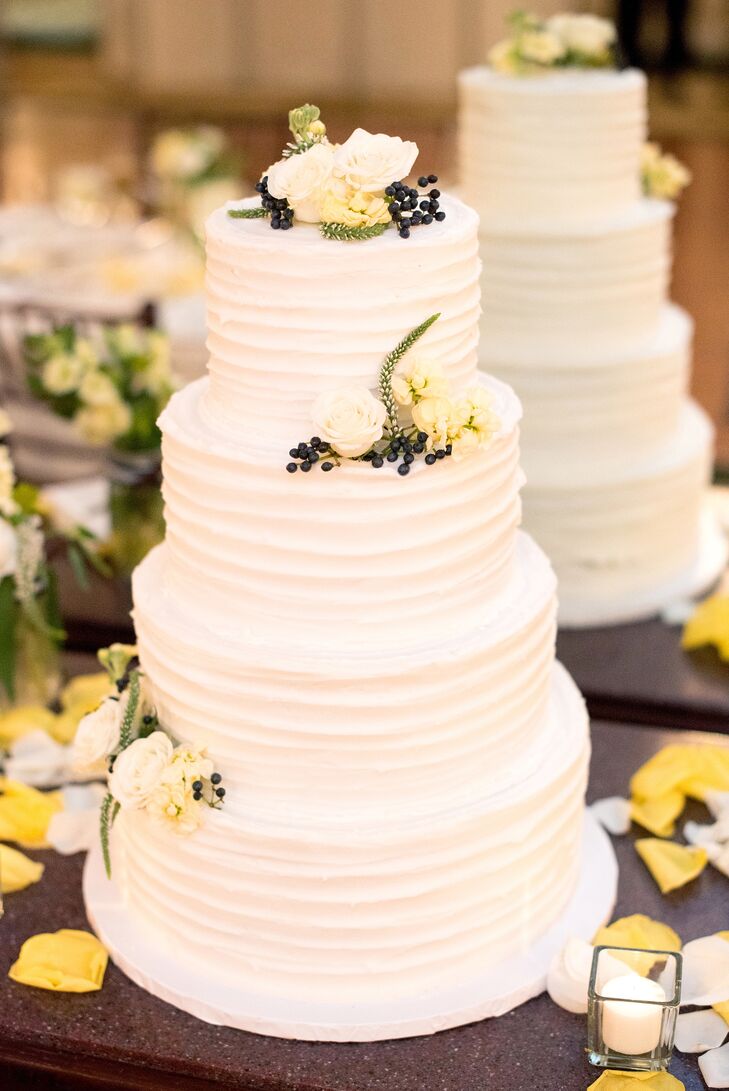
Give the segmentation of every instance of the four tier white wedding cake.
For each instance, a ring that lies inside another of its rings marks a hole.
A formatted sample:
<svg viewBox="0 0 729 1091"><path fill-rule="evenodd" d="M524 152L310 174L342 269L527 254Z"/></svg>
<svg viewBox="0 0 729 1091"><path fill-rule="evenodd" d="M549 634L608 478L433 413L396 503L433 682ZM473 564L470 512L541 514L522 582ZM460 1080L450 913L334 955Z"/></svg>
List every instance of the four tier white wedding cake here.
<svg viewBox="0 0 729 1091"><path fill-rule="evenodd" d="M511 36L492 50L491 65L463 71L460 77L460 155L464 196L481 214L482 305L480 366L512 384L524 404L525 524L555 565L560 587L560 621L568 625L602 624L649 615L678 597L701 590L721 571L726 547L703 501L712 463L712 426L703 411L687 397L692 324L683 310L667 302L673 204L641 192L641 163L657 177L653 191L670 192L683 182L681 166L646 144L646 79L640 71L614 69L612 24L589 16L558 16L545 23L519 15Z"/></svg>
<svg viewBox="0 0 729 1091"><path fill-rule="evenodd" d="M335 150L317 121L292 126L297 148L260 183L261 199L219 209L206 224L210 375L175 395L162 417L167 540L142 563L134 578L134 613L142 669L159 724L176 740L194 741L160 792L140 770L151 739L139 738L114 758L109 791L121 808L112 832L113 881L138 934L200 982L193 996L160 985L153 958L119 953L96 887L88 893L89 913L121 964L145 986L208 1019L300 1037L385 1037L437 1029L475 1017L490 968L527 953L565 911L578 883L589 745L586 711L574 684L555 662L555 577L542 551L520 531L519 401L507 386L476 371L480 305L477 215L458 200L403 185L418 149L395 139L361 132ZM417 1023L408 1018L428 1009L423 999L462 985L474 1002ZM352 1012L386 1002L398 1017L352 1032ZM211 760L226 790L224 807L195 812L210 777ZM312 1005L338 1013L324 1029L292 1014ZM391 354L411 329L419 344ZM243 1015L230 997L254 997Z"/></svg>

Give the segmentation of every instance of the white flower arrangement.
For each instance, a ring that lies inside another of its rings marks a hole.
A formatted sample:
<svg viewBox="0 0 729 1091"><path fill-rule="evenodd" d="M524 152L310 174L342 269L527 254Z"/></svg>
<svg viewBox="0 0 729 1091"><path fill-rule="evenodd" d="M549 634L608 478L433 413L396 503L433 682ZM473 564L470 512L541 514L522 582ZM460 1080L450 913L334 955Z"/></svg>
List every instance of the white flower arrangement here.
<svg viewBox="0 0 729 1091"><path fill-rule="evenodd" d="M691 173L681 162L672 155L663 152L658 144L653 142L646 142L642 150L641 161L641 181L644 194L651 197L672 200L677 198L685 187L691 182Z"/></svg>
<svg viewBox="0 0 729 1091"><path fill-rule="evenodd" d="M613 21L590 14L560 14L544 19L532 14L518 12L509 16L510 35L492 47L488 55L489 64L497 71L510 75L534 75L550 71L556 68L606 68L615 66L616 29Z"/></svg>
<svg viewBox="0 0 729 1091"><path fill-rule="evenodd" d="M177 385L171 369L168 339L158 330L143 330L128 323L106 329L102 345L98 346L79 336L71 326L62 327L49 334L28 336L24 344L29 386L34 394L48 403L59 416L70 420L83 438L93 446L112 446L121 451L138 452L157 451L161 442L156 420Z"/></svg>
<svg viewBox="0 0 729 1091"><path fill-rule="evenodd" d="M440 316L436 313L409 333L385 359L380 369L378 384L379 399L366 387L342 388L321 393L312 407L312 422L318 434L289 451L292 461L287 464L288 472L309 472L316 464L326 473L344 461L360 460L380 469L387 461L402 476L407 476L415 459L420 456L429 467L445 457L459 458L489 444L500 427L489 392L481 386L474 386L459 397L453 397L450 385L437 358L411 352L414 346Z"/></svg>
<svg viewBox="0 0 729 1091"><path fill-rule="evenodd" d="M120 696L106 698L96 710L84 717L79 725L73 745L73 767L78 774L93 775L108 771L108 790L101 807L101 841L107 875L111 875L110 830L120 810L143 810L154 820L181 834L191 834L202 824L205 808L220 809L226 796L220 777L204 749L186 742L176 745L162 726L145 691L135 647L116 644L98 654Z"/></svg>
<svg viewBox="0 0 729 1091"><path fill-rule="evenodd" d="M226 147L226 137L221 129L211 126L201 126L191 129L169 129L158 134L153 141L149 161L152 172L160 178L188 185L197 185L212 176L220 177L221 163Z"/></svg>
<svg viewBox="0 0 729 1091"><path fill-rule="evenodd" d="M255 188L261 197L261 207L229 209L230 217L248 219L269 217L273 229L286 231L296 223L318 224L323 237L344 241L363 240L381 235L390 226L396 226L400 237L408 238L413 228L443 221L445 213L440 207L440 190L430 188L437 182L437 175L420 176L417 189L404 183L419 155L416 143L380 133L376 135L358 127L342 145L330 144L318 107L307 104L289 112L289 126L293 139L283 151L282 158L270 166Z"/></svg>

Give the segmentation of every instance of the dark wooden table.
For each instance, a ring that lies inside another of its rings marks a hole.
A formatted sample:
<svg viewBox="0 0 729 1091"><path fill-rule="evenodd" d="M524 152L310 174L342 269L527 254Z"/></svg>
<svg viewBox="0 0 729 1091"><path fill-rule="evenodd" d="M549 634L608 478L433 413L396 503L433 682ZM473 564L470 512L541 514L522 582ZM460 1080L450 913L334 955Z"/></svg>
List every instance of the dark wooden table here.
<svg viewBox="0 0 729 1091"><path fill-rule="evenodd" d="M57 995L13 983L5 976L24 939L40 931L87 927L80 891L82 857L62 858L50 852L32 853L48 865L40 884L6 898L6 916L0 924L0 1087L5 1091L41 1088L51 1091L77 1091L82 1088L177 1089L259 1091L516 1091L583 1091L597 1076L584 1059L585 1019L560 1010L545 995L503 1017L419 1039L369 1044L336 1045L283 1041L205 1025L144 993L110 964L102 991L85 995ZM663 897L637 857L629 837L615 841L621 868L618 916L642 911L675 927L684 941L729 927L729 880L709 867L693 885ZM664 743L682 740L697 741L697 736L629 725L597 723L593 728L592 799L626 791L629 775ZM703 1088L695 1058L676 1055L671 1070L691 1091Z"/></svg>
<svg viewBox="0 0 729 1091"><path fill-rule="evenodd" d="M681 626L667 626L657 618L642 622L599 629L561 630L558 637L558 656L571 673L585 697L593 717L680 728L729 732L729 663L722 662L712 647L688 653L681 648Z"/></svg>

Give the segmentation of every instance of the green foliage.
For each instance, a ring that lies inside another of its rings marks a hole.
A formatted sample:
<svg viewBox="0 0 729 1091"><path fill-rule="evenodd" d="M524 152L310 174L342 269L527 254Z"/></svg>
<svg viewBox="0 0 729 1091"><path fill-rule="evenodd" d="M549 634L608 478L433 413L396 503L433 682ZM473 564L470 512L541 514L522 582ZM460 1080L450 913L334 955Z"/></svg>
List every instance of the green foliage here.
<svg viewBox="0 0 729 1091"><path fill-rule="evenodd" d="M15 694L16 633L18 615L18 607L15 597L14 581L11 576L7 576L0 581L0 684L4 690L9 700L13 701Z"/></svg>
<svg viewBox="0 0 729 1091"><path fill-rule="evenodd" d="M381 367L378 382L379 393L387 412L389 430L391 435L395 435L399 431L398 418L398 407L392 391L392 379L398 364L407 351L411 348L440 317L440 313L436 313L412 330L386 357Z"/></svg>
<svg viewBox="0 0 729 1091"><path fill-rule="evenodd" d="M382 235L390 224L379 223L370 226L352 227L338 223L321 223L320 228L321 235L326 239L341 241L355 241L371 239Z"/></svg>
<svg viewBox="0 0 729 1091"><path fill-rule="evenodd" d="M118 810L118 805L114 800L111 794L107 793L102 802L100 812L100 836L104 863L107 879L111 879L110 831Z"/></svg>
<svg viewBox="0 0 729 1091"><path fill-rule="evenodd" d="M252 208L241 208L229 209L227 215L232 218L251 219L257 219L264 218L270 215L268 211L260 206Z"/></svg>
<svg viewBox="0 0 729 1091"><path fill-rule="evenodd" d="M132 742L134 725L140 702L140 678L138 669L130 673L128 690L129 694L125 713L121 723L119 745L122 750L126 748Z"/></svg>

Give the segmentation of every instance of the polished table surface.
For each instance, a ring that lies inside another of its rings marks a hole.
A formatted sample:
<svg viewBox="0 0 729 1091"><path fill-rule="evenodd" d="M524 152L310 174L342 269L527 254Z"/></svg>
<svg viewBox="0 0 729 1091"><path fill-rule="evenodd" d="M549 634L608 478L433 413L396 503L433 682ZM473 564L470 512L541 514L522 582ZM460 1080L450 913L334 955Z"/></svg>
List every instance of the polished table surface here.
<svg viewBox="0 0 729 1091"><path fill-rule="evenodd" d="M237 1089L241 1091L524 1091L582 1091L599 1075L584 1060L585 1019L560 1010L545 995L502 1017L420 1039L368 1044L337 1045L276 1040L203 1024L144 993L111 964L101 992L83 995L53 994L13 983L5 976L24 939L40 931L87 927L80 891L83 857L60 858L51 852L31 853L46 862L47 870L40 884L6 898L6 916L0 924L0 1085L4 1091L39 1088L68 1091L89 1087L141 1089ZM685 889L663 897L635 854L631 836L615 840L621 871L617 917L640 911L674 926L684 941L729 927L729 880L711 868ZM591 798L625 793L630 774L667 741L700 741L702 736L631 725L594 723ZM695 1058L676 1055L671 1070L691 1091L703 1088Z"/></svg>

